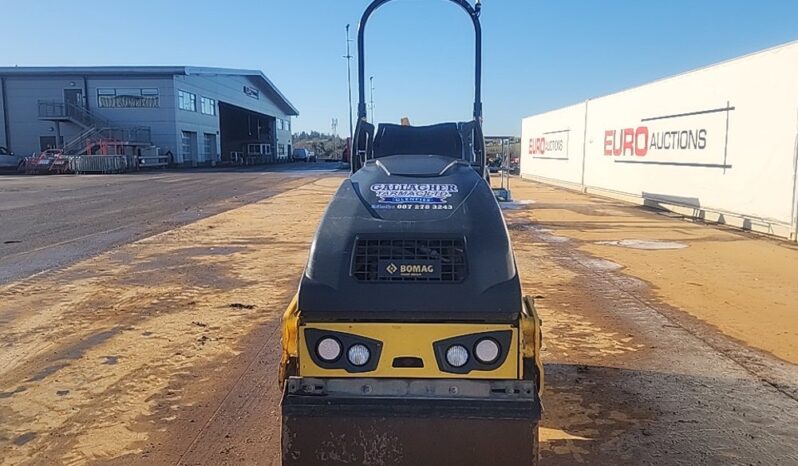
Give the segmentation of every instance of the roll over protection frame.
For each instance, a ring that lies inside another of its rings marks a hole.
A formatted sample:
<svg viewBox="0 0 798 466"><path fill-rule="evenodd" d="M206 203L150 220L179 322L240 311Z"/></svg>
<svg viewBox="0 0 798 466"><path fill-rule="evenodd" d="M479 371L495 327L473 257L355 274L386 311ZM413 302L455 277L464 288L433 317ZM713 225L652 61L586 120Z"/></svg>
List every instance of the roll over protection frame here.
<svg viewBox="0 0 798 466"><path fill-rule="evenodd" d="M462 8L472 20L475 32L475 95L473 115L474 120L480 120L482 116L481 85L482 55L482 33L479 18L481 10L481 4L478 0L473 8L466 0L448 0ZM367 118L366 92L365 81L365 31L367 23L374 11L393 0L374 0L365 11L359 23L358 38L358 80L359 86L358 119L362 120Z"/></svg>
<svg viewBox="0 0 798 466"><path fill-rule="evenodd" d="M360 20L358 31L358 120L352 143L351 160L352 173L356 172L362 165L371 153L375 132L374 126L367 121L366 87L365 70L365 32L368 21L376 9L394 0L375 0L367 7ZM479 166L478 171L485 179L490 180L487 172L484 141L482 126L483 109L481 92L482 82L482 35L481 24L479 19L481 11L481 0L476 0L474 7L466 0L447 0L462 8L471 18L475 33L475 70L474 74L475 84L473 111L473 119L475 124L473 137L475 141L474 150L477 154L479 159Z"/></svg>

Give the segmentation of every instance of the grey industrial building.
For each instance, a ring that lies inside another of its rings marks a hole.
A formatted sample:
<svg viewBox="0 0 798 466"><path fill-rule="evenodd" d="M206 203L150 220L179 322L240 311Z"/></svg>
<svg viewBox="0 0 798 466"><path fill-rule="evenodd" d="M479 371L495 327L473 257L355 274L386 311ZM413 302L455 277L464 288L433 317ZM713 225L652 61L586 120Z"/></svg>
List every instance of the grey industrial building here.
<svg viewBox="0 0 798 466"><path fill-rule="evenodd" d="M50 148L59 148L78 155L92 151L92 144L103 138L121 140L133 147L157 146L162 154L170 154L172 163L188 166L208 165L238 157L249 150L254 150L270 160L288 158L291 153L291 118L299 112L261 71L178 66L138 66L133 67L0 67L0 145L19 155L29 155Z"/></svg>

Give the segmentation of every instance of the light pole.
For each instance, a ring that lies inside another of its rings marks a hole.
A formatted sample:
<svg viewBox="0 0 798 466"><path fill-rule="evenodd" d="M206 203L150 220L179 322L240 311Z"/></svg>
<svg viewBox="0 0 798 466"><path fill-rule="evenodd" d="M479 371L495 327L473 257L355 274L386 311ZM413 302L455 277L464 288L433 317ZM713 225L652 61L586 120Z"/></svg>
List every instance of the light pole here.
<svg viewBox="0 0 798 466"><path fill-rule="evenodd" d="M351 72L351 61L352 57L350 51L350 44L351 40L349 34L350 24L346 24L346 35L347 53L344 57L347 61L348 82L349 102L349 128L350 144L352 143L353 135L353 110L352 95Z"/></svg>

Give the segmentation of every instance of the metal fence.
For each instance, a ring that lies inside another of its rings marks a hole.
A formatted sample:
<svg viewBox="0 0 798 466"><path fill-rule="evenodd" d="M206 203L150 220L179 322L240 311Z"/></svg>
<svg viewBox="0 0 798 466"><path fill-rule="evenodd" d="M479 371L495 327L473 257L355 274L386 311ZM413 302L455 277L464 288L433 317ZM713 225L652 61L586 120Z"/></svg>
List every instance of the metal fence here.
<svg viewBox="0 0 798 466"><path fill-rule="evenodd" d="M128 156L120 155L83 155L70 158L71 169L75 174L86 173L98 173L102 174L123 173L133 166L132 162Z"/></svg>

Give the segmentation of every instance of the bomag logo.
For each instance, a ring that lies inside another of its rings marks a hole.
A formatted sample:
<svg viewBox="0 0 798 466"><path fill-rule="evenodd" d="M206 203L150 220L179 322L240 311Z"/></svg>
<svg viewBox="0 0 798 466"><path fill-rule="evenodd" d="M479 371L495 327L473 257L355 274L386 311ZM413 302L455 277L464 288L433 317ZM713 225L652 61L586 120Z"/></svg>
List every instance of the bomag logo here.
<svg viewBox="0 0 798 466"><path fill-rule="evenodd" d="M429 274L434 273L434 265L401 265L399 269L401 274Z"/></svg>
<svg viewBox="0 0 798 466"><path fill-rule="evenodd" d="M403 260L381 260L379 263L379 274L381 278L402 278L406 279L419 278L432 278L430 279L440 278L441 274L441 263L438 261L418 259L405 259Z"/></svg>

